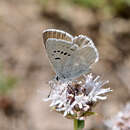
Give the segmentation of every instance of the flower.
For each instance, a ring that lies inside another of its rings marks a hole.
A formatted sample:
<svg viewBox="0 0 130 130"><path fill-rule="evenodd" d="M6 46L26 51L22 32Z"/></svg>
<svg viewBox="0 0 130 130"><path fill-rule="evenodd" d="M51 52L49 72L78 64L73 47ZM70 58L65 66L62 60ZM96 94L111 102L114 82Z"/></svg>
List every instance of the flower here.
<svg viewBox="0 0 130 130"><path fill-rule="evenodd" d="M101 88L109 81L104 81L100 80L100 76L95 77L95 79L91 72L90 74L86 75L83 76L83 80L79 80L66 82L56 81L53 80L49 82L51 89L50 93L47 99L43 100L46 101L51 101L50 107L54 108L52 109L58 112L63 113L64 117L75 119L79 119L81 120L85 119L86 116L93 114L93 113L91 110L94 105L100 100L104 100L108 98L107 97L105 94L112 91L110 88Z"/></svg>
<svg viewBox="0 0 130 130"><path fill-rule="evenodd" d="M130 101L121 112L120 112L110 120L105 121L105 125L109 127L110 129L111 130L129 130L130 128Z"/></svg>

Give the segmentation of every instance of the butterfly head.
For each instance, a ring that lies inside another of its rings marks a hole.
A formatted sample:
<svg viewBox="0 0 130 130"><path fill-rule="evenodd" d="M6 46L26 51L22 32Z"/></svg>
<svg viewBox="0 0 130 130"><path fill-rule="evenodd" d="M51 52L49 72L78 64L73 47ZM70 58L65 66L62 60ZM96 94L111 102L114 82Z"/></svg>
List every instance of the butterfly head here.
<svg viewBox="0 0 130 130"><path fill-rule="evenodd" d="M57 74L55 78L56 81L67 82L65 81L71 80L68 76L67 78L67 74L66 76L62 74Z"/></svg>
<svg viewBox="0 0 130 130"><path fill-rule="evenodd" d="M56 76L55 79L57 81L66 81L67 79L63 77L59 76Z"/></svg>

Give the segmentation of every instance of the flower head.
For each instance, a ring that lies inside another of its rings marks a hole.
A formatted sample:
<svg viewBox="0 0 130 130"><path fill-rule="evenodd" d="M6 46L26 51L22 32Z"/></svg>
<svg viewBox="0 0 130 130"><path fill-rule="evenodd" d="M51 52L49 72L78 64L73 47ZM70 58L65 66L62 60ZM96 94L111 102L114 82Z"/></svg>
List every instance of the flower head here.
<svg viewBox="0 0 130 130"><path fill-rule="evenodd" d="M72 81L61 83L63 82L57 81L50 81L51 91L48 98L44 100L47 101L51 100L51 102L50 106L56 111L62 113L65 117L70 118L81 119L81 120L85 119L85 117L92 114L93 112L91 111L93 106L100 100L104 100L107 99L107 96L105 96L106 93L111 91L110 88L101 88L109 81L104 81L100 80L100 77L98 76L94 78L95 77L91 74L87 74L89 75L83 77L83 80L78 81Z"/></svg>
<svg viewBox="0 0 130 130"><path fill-rule="evenodd" d="M124 111L119 112L116 116L111 119L112 120L105 121L105 124L112 130L129 130L130 128L130 103L128 103L123 110Z"/></svg>

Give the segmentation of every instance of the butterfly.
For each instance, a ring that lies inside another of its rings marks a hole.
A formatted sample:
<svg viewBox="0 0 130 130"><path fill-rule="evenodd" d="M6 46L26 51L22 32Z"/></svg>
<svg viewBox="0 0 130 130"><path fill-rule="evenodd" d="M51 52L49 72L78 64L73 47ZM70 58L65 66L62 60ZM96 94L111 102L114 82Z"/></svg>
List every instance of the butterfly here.
<svg viewBox="0 0 130 130"><path fill-rule="evenodd" d="M81 76L82 75L89 73L91 69L91 65L97 62L99 58L99 54L98 51L93 42L91 39L84 35L79 35L74 37L68 33L61 30L52 29L48 29L43 31L43 40L45 48L51 63L53 67L56 74L55 79L58 80L63 81L63 82L75 79Z"/></svg>

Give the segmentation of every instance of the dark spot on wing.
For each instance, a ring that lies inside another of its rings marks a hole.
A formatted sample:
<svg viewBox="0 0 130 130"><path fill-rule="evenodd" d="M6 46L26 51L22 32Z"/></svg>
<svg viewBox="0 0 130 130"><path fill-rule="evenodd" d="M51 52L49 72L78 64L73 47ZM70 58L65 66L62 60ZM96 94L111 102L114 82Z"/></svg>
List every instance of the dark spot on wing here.
<svg viewBox="0 0 130 130"><path fill-rule="evenodd" d="M61 54L62 55L63 54L65 56L71 56L71 54L68 54L68 53L61 50L62 51L58 50L54 50L52 56L55 56L55 53L58 53L58 55ZM62 59L60 57L56 57L55 60Z"/></svg>
<svg viewBox="0 0 130 130"><path fill-rule="evenodd" d="M67 52L65 52L64 55L67 55Z"/></svg>
<svg viewBox="0 0 130 130"><path fill-rule="evenodd" d="M61 51L61 55L62 54L65 52Z"/></svg>
<svg viewBox="0 0 130 130"><path fill-rule="evenodd" d="M58 57L56 58L54 59L57 60L62 59Z"/></svg>

